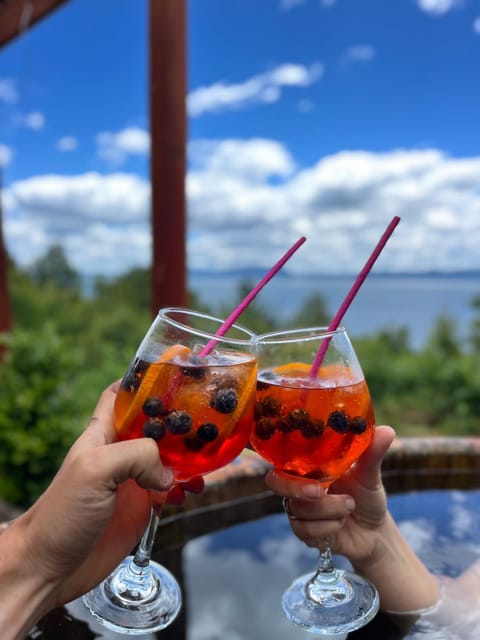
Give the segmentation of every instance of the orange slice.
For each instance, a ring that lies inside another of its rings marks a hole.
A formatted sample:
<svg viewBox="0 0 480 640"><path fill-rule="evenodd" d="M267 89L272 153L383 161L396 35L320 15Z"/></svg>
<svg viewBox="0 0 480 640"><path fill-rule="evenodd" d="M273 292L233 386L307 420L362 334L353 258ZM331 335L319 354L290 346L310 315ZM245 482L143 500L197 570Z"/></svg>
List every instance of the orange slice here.
<svg viewBox="0 0 480 640"><path fill-rule="evenodd" d="M147 399L151 394L152 390L161 379L162 375L166 372L165 368L157 365L171 361L177 357L186 358L190 352L189 348L179 344L175 344L166 349L157 362L149 366L135 395L125 414L117 420L116 428L119 435L131 423Z"/></svg>
<svg viewBox="0 0 480 640"><path fill-rule="evenodd" d="M304 378L308 376L311 368L310 364L299 362L293 362L274 368L275 373L284 376L292 378Z"/></svg>
<svg viewBox="0 0 480 640"><path fill-rule="evenodd" d="M247 403L255 397L255 393L257 380L257 367L256 364L252 368L248 377L248 378L242 386L242 391L238 398L237 406L232 414L230 414L228 422L231 430L237 423L237 422L242 415L246 407Z"/></svg>

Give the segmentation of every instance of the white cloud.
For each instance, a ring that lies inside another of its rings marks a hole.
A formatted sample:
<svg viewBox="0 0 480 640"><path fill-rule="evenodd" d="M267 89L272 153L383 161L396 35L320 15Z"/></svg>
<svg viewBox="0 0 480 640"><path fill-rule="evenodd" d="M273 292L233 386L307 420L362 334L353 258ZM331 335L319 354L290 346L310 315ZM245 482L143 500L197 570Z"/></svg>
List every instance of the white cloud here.
<svg viewBox="0 0 480 640"><path fill-rule="evenodd" d="M480 34L480 16L476 18L473 23L473 29L476 34Z"/></svg>
<svg viewBox="0 0 480 640"><path fill-rule="evenodd" d="M63 136L57 141L56 146L57 150L64 152L70 152L75 150L78 146L78 141L76 137L70 136Z"/></svg>
<svg viewBox="0 0 480 640"><path fill-rule="evenodd" d="M302 234L309 239L288 266L295 273L357 273L393 216L400 215L401 221L388 245L388 254L379 258L376 269L402 271L478 269L478 248L480 241L480 157L452 158L435 149L413 150L393 150L389 152L347 151L324 157L309 167L299 168L287 148L277 141L265 139L198 140L191 143L189 149L190 166L187 178L188 232L187 252L189 269L219 270L255 266L266 269ZM150 186L148 181L126 173L106 175L88 173L77 176L44 175L13 183L4 188L5 236L11 255L23 265L44 253L52 242L62 242L75 268L86 273L118 274L135 265L148 265L150 258Z"/></svg>
<svg viewBox="0 0 480 640"><path fill-rule="evenodd" d="M207 87L200 87L190 92L187 98L187 102L189 114L194 117L210 112L217 112L229 109L236 109L259 103L271 103L280 99L282 87L307 87L320 79L324 71L323 64L315 63L308 67L296 64L286 63L264 73L255 75L240 83L232 84L217 82Z"/></svg>
<svg viewBox="0 0 480 640"><path fill-rule="evenodd" d="M108 132L101 132L96 137L98 156L115 166L119 166L125 162L129 156L145 156L149 153L150 145L150 136L148 131L134 127L130 127L116 133Z"/></svg>
<svg viewBox="0 0 480 640"><path fill-rule="evenodd" d="M14 80L4 78L0 80L0 101L9 104L13 104L17 103L19 99L19 95L17 90L16 85Z"/></svg>
<svg viewBox="0 0 480 640"><path fill-rule="evenodd" d="M23 122L24 126L33 130L40 130L44 128L45 124L45 117L42 113L37 111L33 111L23 116Z"/></svg>
<svg viewBox="0 0 480 640"><path fill-rule="evenodd" d="M151 255L144 248L150 244L149 214L150 210L150 186L147 181L133 175L119 173L103 176L94 172L76 176L44 175L16 182L5 189L5 235L9 252L24 266L44 253L47 247L55 242L62 242L75 268L86 273L120 273L137 264L147 264Z"/></svg>
<svg viewBox="0 0 480 640"><path fill-rule="evenodd" d="M13 157L13 150L9 147L6 145L0 143L0 167L4 167L8 165L11 161Z"/></svg>
<svg viewBox="0 0 480 640"><path fill-rule="evenodd" d="M425 12L434 15L443 15L456 8L463 6L463 0L417 0L417 4L420 9Z"/></svg>
<svg viewBox="0 0 480 640"><path fill-rule="evenodd" d="M353 62L368 62L374 59L376 54L375 50L373 46L369 45L361 44L363 45L355 45L348 48L344 53L342 57L342 61L346 63Z"/></svg>
<svg viewBox="0 0 480 640"><path fill-rule="evenodd" d="M306 4L306 0L280 0L280 4L279 5L281 10L286 11L296 8L305 4Z"/></svg>

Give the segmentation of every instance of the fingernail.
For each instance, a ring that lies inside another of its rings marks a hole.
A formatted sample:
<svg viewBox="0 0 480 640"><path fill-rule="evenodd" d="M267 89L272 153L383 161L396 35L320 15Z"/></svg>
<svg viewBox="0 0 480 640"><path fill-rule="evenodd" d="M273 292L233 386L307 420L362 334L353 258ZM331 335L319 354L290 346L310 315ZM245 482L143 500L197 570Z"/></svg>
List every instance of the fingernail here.
<svg viewBox="0 0 480 640"><path fill-rule="evenodd" d="M355 508L355 502L352 497L348 497L347 499L346 497L345 503L346 507L349 512L353 512Z"/></svg>
<svg viewBox="0 0 480 640"><path fill-rule="evenodd" d="M323 488L320 484L316 483L306 484L302 486L301 491L302 495L306 498L319 498L323 496L325 492Z"/></svg>
<svg viewBox="0 0 480 640"><path fill-rule="evenodd" d="M160 481L163 486L168 487L174 482L174 475L171 469L167 468L168 467L163 467L160 476Z"/></svg>

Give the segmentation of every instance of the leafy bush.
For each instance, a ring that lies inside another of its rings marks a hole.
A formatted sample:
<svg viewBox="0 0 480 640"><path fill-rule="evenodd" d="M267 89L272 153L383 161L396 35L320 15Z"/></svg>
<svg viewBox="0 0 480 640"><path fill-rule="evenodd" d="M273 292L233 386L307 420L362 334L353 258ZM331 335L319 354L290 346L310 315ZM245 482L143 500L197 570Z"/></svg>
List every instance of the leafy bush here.
<svg viewBox="0 0 480 640"><path fill-rule="evenodd" d="M78 370L79 356L71 348L67 348L50 323L34 333L16 329L11 335L2 337L2 342L7 348L0 363L0 438L0 496L14 504L27 507L42 491L54 475L61 463L78 427L81 399L75 393L75 377Z"/></svg>

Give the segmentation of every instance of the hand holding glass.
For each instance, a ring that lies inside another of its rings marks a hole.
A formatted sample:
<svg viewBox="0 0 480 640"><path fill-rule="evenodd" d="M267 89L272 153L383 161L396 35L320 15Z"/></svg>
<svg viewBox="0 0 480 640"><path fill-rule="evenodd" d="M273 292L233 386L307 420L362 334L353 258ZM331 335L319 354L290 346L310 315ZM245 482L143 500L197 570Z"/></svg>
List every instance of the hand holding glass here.
<svg viewBox="0 0 480 640"><path fill-rule="evenodd" d="M255 422L251 443L255 450L273 465L278 472L319 482L326 488L345 473L371 443L374 429L374 412L368 388L360 365L345 329L341 328L329 332L326 328L320 327L265 334L258 338L257 346L258 374ZM378 594L373 586L355 573L334 569L330 548L327 539L320 551L320 566L316 572L296 579L284 595L281 603L286 617L294 623L313 633L328 635L347 633L364 625L375 616L379 605ZM325 354L317 371L312 367L321 346Z"/></svg>
<svg viewBox="0 0 480 640"><path fill-rule="evenodd" d="M160 311L141 344L121 384L114 407L116 429L121 440L150 437L157 442L163 464L173 470L177 480L182 481L211 472L228 464L244 449L250 437L255 397L256 376L255 335L235 324L222 336L215 335L224 322L208 315L177 308L168 308ZM129 557L103 582L85 596L84 601L97 620L110 629L129 634L143 634L164 628L174 620L181 606L180 589L172 574L150 559L158 519L152 512L150 524L134 556Z"/></svg>

